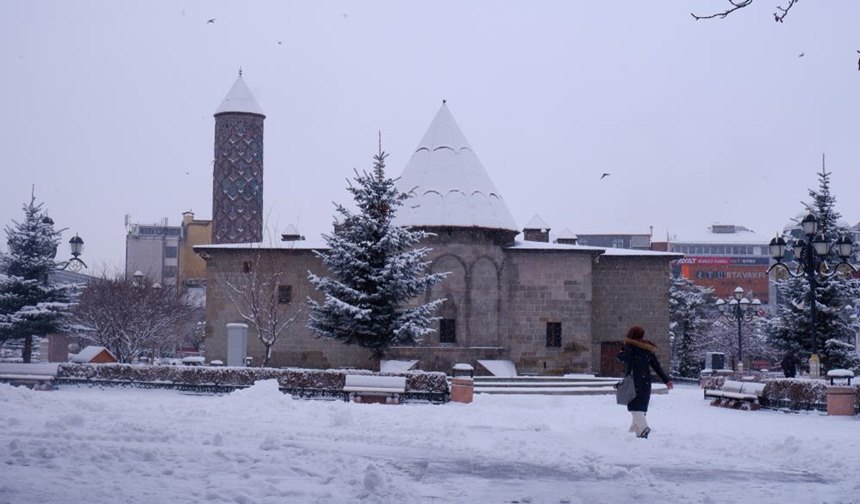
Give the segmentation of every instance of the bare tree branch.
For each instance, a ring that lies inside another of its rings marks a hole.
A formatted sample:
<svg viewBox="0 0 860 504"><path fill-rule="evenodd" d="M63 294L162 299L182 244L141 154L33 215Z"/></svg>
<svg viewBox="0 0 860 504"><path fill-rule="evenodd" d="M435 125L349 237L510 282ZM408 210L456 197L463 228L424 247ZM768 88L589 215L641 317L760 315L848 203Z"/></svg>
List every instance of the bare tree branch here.
<svg viewBox="0 0 860 504"><path fill-rule="evenodd" d="M754 0L727 0L731 6L724 11L708 15L698 15L691 13L692 17L697 20L718 18L722 19L726 17L730 14L740 9L746 8L752 4ZM777 5L777 12L772 13L776 22L782 23L791 9L799 0L788 0L788 4L784 7Z"/></svg>
<svg viewBox="0 0 860 504"><path fill-rule="evenodd" d="M304 307L285 299L280 298L279 288L288 288L286 272L281 269L274 258L258 251L247 272L231 274L225 281L226 287L225 291L228 298L242 319L255 330L258 338L265 347L265 354L261 366L267 366L271 358L272 348L281 338L287 329L295 324L298 318L304 312Z"/></svg>
<svg viewBox="0 0 860 504"><path fill-rule="evenodd" d="M691 13L692 17L697 20L705 19L724 18L730 14L735 11L746 7L752 4L753 0L727 0L733 6L722 12L715 13L710 15L706 15L702 16Z"/></svg>
<svg viewBox="0 0 860 504"><path fill-rule="evenodd" d="M785 8L781 7L782 6L777 6L778 12L774 12L774 17L776 22L782 23L789 11L794 5L798 0L789 0L789 2Z"/></svg>

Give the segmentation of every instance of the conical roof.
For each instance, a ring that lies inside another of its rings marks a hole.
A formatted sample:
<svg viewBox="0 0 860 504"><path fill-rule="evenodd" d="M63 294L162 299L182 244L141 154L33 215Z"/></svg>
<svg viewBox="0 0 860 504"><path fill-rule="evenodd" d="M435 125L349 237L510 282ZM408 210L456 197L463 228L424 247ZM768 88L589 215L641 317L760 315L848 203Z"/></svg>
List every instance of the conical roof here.
<svg viewBox="0 0 860 504"><path fill-rule="evenodd" d="M398 225L422 227L450 226L457 227L475 227L519 231L517 226L504 201L448 109L444 102L406 166L397 183L398 189L403 192L414 191L414 197L406 201L404 206L399 209L396 220Z"/></svg>
<svg viewBox="0 0 860 504"><path fill-rule="evenodd" d="M240 73L237 79L216 111L214 115L232 112L257 114L266 117L262 109L255 99Z"/></svg>

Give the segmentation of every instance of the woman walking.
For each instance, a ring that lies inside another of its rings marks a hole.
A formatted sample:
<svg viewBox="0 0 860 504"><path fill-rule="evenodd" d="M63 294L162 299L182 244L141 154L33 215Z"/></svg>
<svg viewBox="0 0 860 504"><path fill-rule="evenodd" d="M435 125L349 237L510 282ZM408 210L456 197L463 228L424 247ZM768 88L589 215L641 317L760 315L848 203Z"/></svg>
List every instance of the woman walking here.
<svg viewBox="0 0 860 504"><path fill-rule="evenodd" d="M638 438L647 438L651 430L647 423L646 415L651 395L651 371L652 367L670 391L673 387L673 383L663 370L656 356L657 347L654 343L644 339L645 330L639 326L634 326L629 329L622 349L618 356L619 360L625 364L625 375L632 374L636 392L636 395L627 407L632 416L632 421L629 431L634 433Z"/></svg>

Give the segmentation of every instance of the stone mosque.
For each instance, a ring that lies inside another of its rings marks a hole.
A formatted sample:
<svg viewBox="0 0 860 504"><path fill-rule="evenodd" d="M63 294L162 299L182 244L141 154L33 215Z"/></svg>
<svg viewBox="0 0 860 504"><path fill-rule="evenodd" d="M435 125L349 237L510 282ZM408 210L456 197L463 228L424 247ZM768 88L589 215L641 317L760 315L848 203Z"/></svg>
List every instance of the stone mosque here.
<svg viewBox="0 0 860 504"><path fill-rule="evenodd" d="M519 373L558 375L567 373L620 374L615 356L630 325L643 325L647 337L658 345L661 361L669 363L669 280L671 261L682 256L663 252L581 246L570 240L549 241L549 225L536 216L524 228L519 227L492 180L456 122L444 101L400 175L398 189L415 189L417 195L398 211L397 224L434 232L424 244L433 250L427 256L432 272L450 272L446 279L432 288L421 302L445 297L435 329L416 346L391 348L384 359L416 362L415 369L450 372L455 363L470 363L480 375L488 361L510 361ZM313 251L327 249L322 237L305 239L291 228L277 244L262 244L263 130L265 115L240 75L215 113L215 156L213 184L213 243L193 248L206 262L206 358L227 360L227 323L243 322L225 292L227 280L255 268L279 273L277 295L284 316L299 316L272 349L270 365L280 367L380 369L368 350L320 338L306 328L306 297L321 298L307 280L307 271L325 275L324 267ZM249 327L247 351L255 363L262 362L264 346Z"/></svg>

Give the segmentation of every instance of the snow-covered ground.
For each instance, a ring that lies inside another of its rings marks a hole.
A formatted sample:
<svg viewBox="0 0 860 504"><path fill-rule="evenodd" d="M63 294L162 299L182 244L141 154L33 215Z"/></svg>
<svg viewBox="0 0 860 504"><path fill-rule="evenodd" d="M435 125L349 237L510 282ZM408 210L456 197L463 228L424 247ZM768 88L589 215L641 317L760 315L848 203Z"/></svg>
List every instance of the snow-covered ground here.
<svg viewBox="0 0 860 504"><path fill-rule="evenodd" d="M649 417L653 431L649 439L637 439L626 432L629 414L609 396L562 397L477 395L473 404L362 405L335 401L295 400L279 392L273 382L261 382L253 387L222 396L189 395L171 391L63 387L57 392L39 392L0 384L0 498L2 503L303 503L712 503L735 502L778 503L860 503L860 417L827 417L819 413L746 412L710 407L697 387L680 386L667 395L654 396Z"/></svg>

